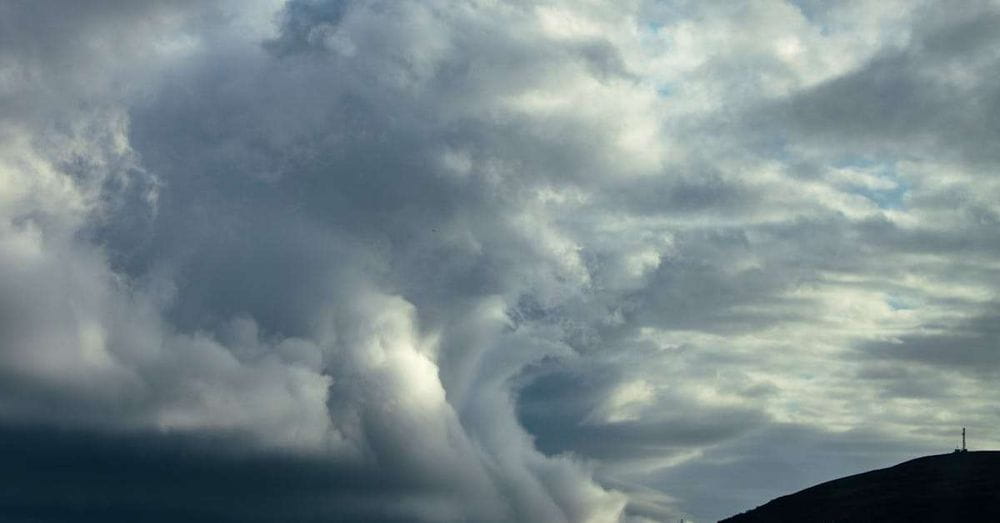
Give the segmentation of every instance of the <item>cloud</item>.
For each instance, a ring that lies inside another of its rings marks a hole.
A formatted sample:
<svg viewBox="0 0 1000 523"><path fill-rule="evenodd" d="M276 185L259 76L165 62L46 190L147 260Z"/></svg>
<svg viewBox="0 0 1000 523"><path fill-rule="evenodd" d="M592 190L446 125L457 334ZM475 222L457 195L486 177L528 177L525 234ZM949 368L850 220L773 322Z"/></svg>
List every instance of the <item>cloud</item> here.
<svg viewBox="0 0 1000 523"><path fill-rule="evenodd" d="M638 521L722 517L807 482L875 465L950 443L954 425L982 433L997 420L991 407L998 246L993 109L993 3L979 2L957 9L935 3L514 2L263 0L219 3L13 2L0 8L0 430L34 478L2 506L22 518L130 518L143 510L194 520L317 520ZM99 483L77 498L72 486L112 476L136 489L123 493ZM67 481L44 491L54 462L72 459ZM763 471L765 483L747 484L748 471Z"/></svg>

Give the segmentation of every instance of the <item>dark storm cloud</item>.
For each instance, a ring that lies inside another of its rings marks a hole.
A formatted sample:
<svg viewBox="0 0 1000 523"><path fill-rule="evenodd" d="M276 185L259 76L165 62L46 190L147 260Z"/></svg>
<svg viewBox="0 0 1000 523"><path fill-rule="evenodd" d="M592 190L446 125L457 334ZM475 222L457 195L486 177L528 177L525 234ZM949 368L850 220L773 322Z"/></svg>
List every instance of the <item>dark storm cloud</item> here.
<svg viewBox="0 0 1000 523"><path fill-rule="evenodd" d="M18 330L7 330L7 375L27 397L7 396L2 406L6 416L34 421L86 404L79 416L108 429L151 426L184 432L224 433L247 449L276 447L318 454L318 465L337 472L344 461L360 474L404 481L396 490L377 482L348 488L334 481L297 493L289 500L302 514L278 509L270 519L319 519L381 513L380 505L406 519L571 520L612 517L621 507L620 497L591 483L585 470L569 458L548 459L532 449L513 416L503 380L525 361L561 347L529 339L526 352L506 351L480 371L476 350L488 351L507 323L498 294L516 297L534 276L518 265L537 258L531 240L505 222L519 187L483 184L476 172L466 181L442 174L439 157L450 148L478 150L517 136L516 129L461 135L434 114L452 102L438 97L470 76L450 73L444 66L465 60L448 40L464 38L441 6L386 3L342 16L336 3L295 2L284 9L278 39L219 45L219 35L179 47L197 57L181 61L129 108L128 128L111 137L114 147L85 167L102 172L106 157L142 158L142 172L156 173L156 197L146 202L154 215L139 244L128 229L135 207L108 205L105 184L94 183L104 217L91 238L113 255L114 274L91 245L67 238L59 245L76 255L65 260L79 273L62 283L91 285L89 313L70 309L54 323L66 327L63 340L37 334L45 312L59 309L54 282L44 294L37 278L52 268L34 262L30 279L4 278L4 296L24 295L35 285L36 309L8 301L12 314L38 315L39 325L17 320ZM239 516L235 498L254 493L216 491L220 506L198 497L196 485L180 485L181 513ZM323 45L303 56L302 34L336 29L338 21L354 40L356 60ZM77 356L93 376L61 367ZM414 44L434 34L442 47L422 49ZM73 220L90 220L85 194ZM493 35L502 45L528 50L502 33ZM610 63L606 53L588 51L586 60ZM516 175L500 152L501 175ZM109 515L130 502L109 500ZM155 449L164 444L152 436L139 439ZM462 259L486 247L479 263ZM63 415L57 423L72 426L82 421ZM161 459L185 466L175 451ZM48 346L55 341L65 348L59 357ZM470 23L483 25L487 20L465 13ZM547 60L564 61L556 49ZM401 24L412 14L420 23Z"/></svg>
<svg viewBox="0 0 1000 523"><path fill-rule="evenodd" d="M0 479L0 507L5 521L99 521L137 519L152 521L392 521L412 520L414 511L420 512L419 502L407 507L407 495L417 491L445 497L445 490L436 493L426 478L403 478L395 474L321 458L308 458L291 454L269 453L247 456L233 450L231 435L168 435L154 432L120 434L37 427L5 426L0 431L0 443L4 447L6 472Z"/></svg>

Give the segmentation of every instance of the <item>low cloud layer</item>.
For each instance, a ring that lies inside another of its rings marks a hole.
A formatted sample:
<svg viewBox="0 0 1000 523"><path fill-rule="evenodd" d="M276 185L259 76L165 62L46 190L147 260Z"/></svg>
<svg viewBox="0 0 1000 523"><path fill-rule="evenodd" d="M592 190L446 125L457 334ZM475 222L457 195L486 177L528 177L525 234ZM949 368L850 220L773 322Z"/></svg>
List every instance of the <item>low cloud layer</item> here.
<svg viewBox="0 0 1000 523"><path fill-rule="evenodd" d="M722 518L808 484L927 453L947 451L964 425L977 449L999 445L996 388L1000 201L997 66L997 2L716 2L560 2L265 0L250 2L10 2L0 3L0 446L19 458L0 480L0 510L17 521L125 519L153 514L165 521L647 521Z"/></svg>

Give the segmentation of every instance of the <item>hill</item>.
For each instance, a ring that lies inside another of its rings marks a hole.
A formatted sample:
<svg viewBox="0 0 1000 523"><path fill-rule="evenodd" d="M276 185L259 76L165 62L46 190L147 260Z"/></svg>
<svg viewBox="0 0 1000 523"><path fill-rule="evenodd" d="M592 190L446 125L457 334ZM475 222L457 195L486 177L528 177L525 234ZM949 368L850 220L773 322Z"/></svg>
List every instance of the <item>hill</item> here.
<svg viewBox="0 0 1000 523"><path fill-rule="evenodd" d="M945 522L1000 521L1000 451L979 451L928 456L905 462L895 466L850 476L823 483L792 494L780 497L754 509L723 520L727 523L785 522L819 521L828 522L849 521L853 522L936 521Z"/></svg>

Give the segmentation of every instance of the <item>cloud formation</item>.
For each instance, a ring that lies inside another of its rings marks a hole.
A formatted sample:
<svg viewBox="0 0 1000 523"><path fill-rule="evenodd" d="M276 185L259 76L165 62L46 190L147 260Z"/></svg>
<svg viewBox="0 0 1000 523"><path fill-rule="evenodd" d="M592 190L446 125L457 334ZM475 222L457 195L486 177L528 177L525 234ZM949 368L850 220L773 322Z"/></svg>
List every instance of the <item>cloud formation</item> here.
<svg viewBox="0 0 1000 523"><path fill-rule="evenodd" d="M2 510L21 519L118 519L146 512L167 519L231 521L641 521L723 518L795 487L918 454L947 449L955 427L968 426L983 447L995 444L996 317L1000 220L996 113L997 3L875 2L547 2L305 0L237 2L14 2L0 4L0 428L27 484L0 477Z"/></svg>

